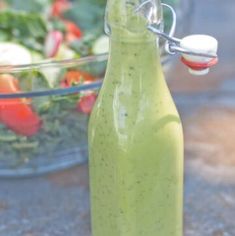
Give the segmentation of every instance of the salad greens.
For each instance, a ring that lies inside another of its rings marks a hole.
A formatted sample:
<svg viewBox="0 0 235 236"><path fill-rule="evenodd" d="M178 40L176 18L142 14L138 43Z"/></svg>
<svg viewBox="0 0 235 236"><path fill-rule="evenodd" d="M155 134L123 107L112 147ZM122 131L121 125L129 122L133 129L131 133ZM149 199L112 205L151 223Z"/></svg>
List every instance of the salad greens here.
<svg viewBox="0 0 235 236"><path fill-rule="evenodd" d="M18 43L26 47L30 50L37 51L43 55L44 45L47 35L50 31L57 30L61 31L64 35L64 40L63 44L67 45L70 50L74 50L74 55L78 54L82 56L92 55L92 46L95 42L97 38L104 34L103 30L104 8L105 0L102 4L92 0L80 0L76 1L62 0L5 0L5 6L0 11L0 41L9 41ZM67 41L68 35L74 34L75 36L72 41L68 40ZM68 22L74 23L73 29L68 28ZM81 44L86 47L89 46L88 50L81 50ZM79 30L80 28L82 36L78 36L75 31ZM73 45L78 44L78 47Z"/></svg>
<svg viewBox="0 0 235 236"><path fill-rule="evenodd" d="M36 13L40 12L41 13L45 13L45 12L50 6L52 2L51 0L23 0L25 1L19 0L6 0L5 2L9 5L11 9L17 10L24 11L32 13Z"/></svg>
<svg viewBox="0 0 235 236"><path fill-rule="evenodd" d="M29 13L19 11L9 10L5 10L0 12L0 41L6 41L15 42L23 45L29 49L41 52L43 48L44 41L48 30L46 23L43 19L39 14Z"/></svg>

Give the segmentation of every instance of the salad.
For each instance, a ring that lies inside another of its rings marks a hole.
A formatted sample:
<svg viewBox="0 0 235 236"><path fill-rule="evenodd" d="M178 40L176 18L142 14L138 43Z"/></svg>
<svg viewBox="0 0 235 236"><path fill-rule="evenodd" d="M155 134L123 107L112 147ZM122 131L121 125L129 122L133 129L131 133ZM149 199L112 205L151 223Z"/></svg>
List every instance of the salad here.
<svg viewBox="0 0 235 236"><path fill-rule="evenodd" d="M75 1L61 0L41 0L27 1L27 5L23 0L5 0L0 3L0 65L22 65L36 63L47 60L78 59L82 57L104 53L108 52L108 38L103 33L104 1L84 0ZM97 97L96 91L88 91L80 93L76 93L64 96L48 96L33 98L0 99L0 169L15 168L31 164L31 160L38 158L56 158L60 155L66 155L66 150L78 149L80 145L86 148L86 128L87 120ZM30 69L22 71L5 73L0 71L0 94L53 90L59 88L66 88L96 81L102 77L105 70L105 62L94 62L79 67L75 64L68 67L57 65L46 68Z"/></svg>
<svg viewBox="0 0 235 236"><path fill-rule="evenodd" d="M62 96L49 96L29 98L0 99L0 167L8 164L12 167L17 167L22 164L28 163L31 159L36 157L40 158L51 157L55 157L63 151L82 148L86 148L86 133L87 120L96 99L97 95L95 91L86 91L88 92L70 94ZM46 78L44 68L43 70L27 71L14 74L0 74L0 93L3 94L38 90L39 91L50 88L49 82ZM80 70L73 68L51 68L58 71L57 80L53 81L53 86L62 88L66 88L83 83L89 83L98 79L84 70Z"/></svg>

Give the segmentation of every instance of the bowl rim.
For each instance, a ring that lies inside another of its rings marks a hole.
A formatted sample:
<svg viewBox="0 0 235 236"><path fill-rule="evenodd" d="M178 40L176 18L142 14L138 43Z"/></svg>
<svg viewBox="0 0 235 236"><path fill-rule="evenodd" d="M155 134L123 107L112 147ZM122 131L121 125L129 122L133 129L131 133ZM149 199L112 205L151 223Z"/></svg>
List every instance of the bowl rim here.
<svg viewBox="0 0 235 236"><path fill-rule="evenodd" d="M29 70L33 70L37 69L58 67L67 68L75 66L79 66L83 65L87 63L96 62L103 62L108 60L108 54L98 54L100 55L89 56L80 58L61 60L46 60L36 63L20 65L0 65L0 74L16 73L23 72ZM0 99L5 99L26 98L40 97L51 96L63 96L76 93L83 91L96 90L100 88L102 84L102 80L98 80L88 84L82 84L66 88L51 89L39 91L24 92L14 93L0 93Z"/></svg>
<svg viewBox="0 0 235 236"><path fill-rule="evenodd" d="M7 94L0 93L0 99L7 99L26 98L44 97L49 96L64 96L66 95L78 93L84 91L97 90L101 87L102 83L102 80L97 80L99 81L91 82L93 83L79 85L66 88L52 89L45 90L39 91L28 92L10 93L5 93Z"/></svg>
<svg viewBox="0 0 235 236"><path fill-rule="evenodd" d="M87 63L95 62L99 62L106 61L108 58L108 54L106 53L102 54L100 54L89 56L79 58L75 58L62 60L55 60L53 59L43 60L39 62L35 63L18 65L0 65L0 74L7 73L11 73L20 72L28 70L45 68L52 67L63 67L63 68L81 65L83 65Z"/></svg>

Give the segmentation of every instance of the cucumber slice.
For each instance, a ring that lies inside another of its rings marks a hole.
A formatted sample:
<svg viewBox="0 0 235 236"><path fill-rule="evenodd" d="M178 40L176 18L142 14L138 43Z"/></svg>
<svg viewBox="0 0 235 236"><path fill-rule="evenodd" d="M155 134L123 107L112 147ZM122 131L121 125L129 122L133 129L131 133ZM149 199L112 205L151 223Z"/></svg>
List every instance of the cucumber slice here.
<svg viewBox="0 0 235 236"><path fill-rule="evenodd" d="M62 70L61 68L57 67L47 67L49 68L44 68L40 69L40 72L45 76L47 81L49 85L49 88L55 88L56 84L58 81L58 79Z"/></svg>
<svg viewBox="0 0 235 236"><path fill-rule="evenodd" d="M78 57L78 56L74 51L64 44L62 44L59 49L56 56L54 57L58 60L62 60L71 59Z"/></svg>
<svg viewBox="0 0 235 236"><path fill-rule="evenodd" d="M109 51L109 37L105 35L103 35L97 39L94 44L92 49L93 53L97 55L97 54L101 54L106 53Z"/></svg>
<svg viewBox="0 0 235 236"><path fill-rule="evenodd" d="M28 64L32 63L32 59L30 51L24 47L18 44L14 43L9 43L1 42L0 45L0 65L21 65Z"/></svg>
<svg viewBox="0 0 235 236"><path fill-rule="evenodd" d="M38 63L43 61L44 59L43 55L40 53L35 51L31 51L32 61L32 63Z"/></svg>

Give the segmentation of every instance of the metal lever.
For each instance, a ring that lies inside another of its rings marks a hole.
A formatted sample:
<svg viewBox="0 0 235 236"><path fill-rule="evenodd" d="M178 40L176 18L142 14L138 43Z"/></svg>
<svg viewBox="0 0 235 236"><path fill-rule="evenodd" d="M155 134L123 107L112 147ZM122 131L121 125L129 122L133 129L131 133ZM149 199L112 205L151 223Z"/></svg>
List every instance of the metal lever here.
<svg viewBox="0 0 235 236"><path fill-rule="evenodd" d="M136 13L140 13L148 20L147 29L165 40L165 49L169 54L173 54L180 53L182 56L181 60L188 68L190 73L196 75L204 75L208 73L210 67L215 65L218 61L217 53L218 43L216 39L210 36L206 35L190 35L181 39L174 37L176 26L177 18L175 10L171 6L167 4L160 4L164 7L171 11L172 19L172 25L169 34L165 33L163 29L162 24L153 20L153 19L157 19L156 15L157 9L154 0L146 0L136 7L135 10Z"/></svg>
<svg viewBox="0 0 235 236"><path fill-rule="evenodd" d="M147 26L147 29L166 40L165 46L165 50L170 54L181 53L189 55L202 57L211 58L217 58L217 54L215 53L204 53L190 50L182 47L180 44L182 40L175 37L174 36L176 28L177 18L175 10L170 5L162 3L161 5L166 8L170 10L172 15L172 25L169 34L165 33L160 27L159 29L159 24L154 23L156 22L151 22L151 15L153 11L156 7L153 2L152 0L146 0L136 7L135 6L135 11L136 13L140 13L144 11L145 14L142 14L146 16L146 8L148 5L148 10L149 12L148 17L146 17L149 23Z"/></svg>

